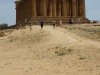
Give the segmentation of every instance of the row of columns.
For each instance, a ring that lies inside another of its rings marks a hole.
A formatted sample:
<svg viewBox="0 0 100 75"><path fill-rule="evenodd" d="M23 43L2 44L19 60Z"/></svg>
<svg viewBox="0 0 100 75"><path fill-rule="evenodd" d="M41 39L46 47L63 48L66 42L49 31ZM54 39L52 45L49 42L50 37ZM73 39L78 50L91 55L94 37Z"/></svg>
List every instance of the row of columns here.
<svg viewBox="0 0 100 75"><path fill-rule="evenodd" d="M84 17L85 17L85 0L40 0L42 1L36 0L32 0L32 16L52 16L50 17L54 16L53 17L61 16L65 17L69 16L74 17L80 16L81 18L81 16ZM38 2L40 4L41 5L37 6ZM40 14L36 14L39 12L40 12ZM37 10L38 8L39 10L40 11Z"/></svg>

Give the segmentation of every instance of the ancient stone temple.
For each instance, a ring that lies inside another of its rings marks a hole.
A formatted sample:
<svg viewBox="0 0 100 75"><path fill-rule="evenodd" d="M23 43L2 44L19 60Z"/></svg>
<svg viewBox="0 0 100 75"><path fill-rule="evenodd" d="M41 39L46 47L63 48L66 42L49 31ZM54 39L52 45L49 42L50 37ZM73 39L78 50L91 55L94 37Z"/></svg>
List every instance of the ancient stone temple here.
<svg viewBox="0 0 100 75"><path fill-rule="evenodd" d="M16 3L16 23L18 23L18 21L24 22L26 19L27 21L32 20L34 24L35 23L39 23L37 22L42 19L47 23L49 23L53 21L51 20L56 20L58 21L59 19L63 21L63 23L68 23L70 19L76 20L76 19L80 18L82 20L87 20L85 16L85 0L18 0L14 3Z"/></svg>

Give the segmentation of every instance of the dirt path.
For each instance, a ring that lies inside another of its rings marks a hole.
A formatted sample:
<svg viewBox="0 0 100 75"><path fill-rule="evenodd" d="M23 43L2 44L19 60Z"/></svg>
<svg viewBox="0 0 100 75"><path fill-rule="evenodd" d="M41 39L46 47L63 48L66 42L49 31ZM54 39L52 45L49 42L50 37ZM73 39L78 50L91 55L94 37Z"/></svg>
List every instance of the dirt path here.
<svg viewBox="0 0 100 75"><path fill-rule="evenodd" d="M57 27L58 28L53 29L52 26L45 26L43 30L42 29L41 31L39 26L33 26L33 30L31 31L30 32L29 28L17 30L15 30L9 35L5 37L0 38L0 75L99 75L100 73L100 42L94 41L89 39L85 39L74 34L70 32L66 29Z"/></svg>

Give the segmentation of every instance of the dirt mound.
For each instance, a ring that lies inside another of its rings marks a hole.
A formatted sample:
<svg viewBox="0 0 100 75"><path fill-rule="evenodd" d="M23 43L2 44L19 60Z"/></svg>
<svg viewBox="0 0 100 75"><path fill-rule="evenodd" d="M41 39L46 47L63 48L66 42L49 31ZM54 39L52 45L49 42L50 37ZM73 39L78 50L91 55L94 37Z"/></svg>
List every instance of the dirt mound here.
<svg viewBox="0 0 100 75"><path fill-rule="evenodd" d="M89 34L90 33L90 29L82 27L78 25L79 26L72 26L65 28L56 27L55 30L53 27L49 26L44 26L43 30L41 30L40 26L32 26L32 28L31 32L29 27L26 27L26 29L21 29L15 30L9 34L4 37L0 37L0 75L99 75L100 73L100 42L96 40L96 41L92 39L87 38L86 34L85 33ZM92 29L93 33L95 30ZM98 32L97 30L96 34ZM76 35L79 34L81 35ZM83 36L84 34L84 38Z"/></svg>
<svg viewBox="0 0 100 75"><path fill-rule="evenodd" d="M90 24L91 25L73 25L69 26L69 25L64 26L64 27L75 34L77 34L79 36L90 39L97 41L100 41L100 26L94 26Z"/></svg>

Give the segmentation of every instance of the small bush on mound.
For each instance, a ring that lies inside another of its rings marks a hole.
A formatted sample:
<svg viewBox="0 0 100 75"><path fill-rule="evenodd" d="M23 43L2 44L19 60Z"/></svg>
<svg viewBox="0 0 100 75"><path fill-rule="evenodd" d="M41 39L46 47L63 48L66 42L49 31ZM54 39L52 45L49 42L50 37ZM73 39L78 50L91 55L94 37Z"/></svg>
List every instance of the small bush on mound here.
<svg viewBox="0 0 100 75"><path fill-rule="evenodd" d="M68 55L72 53L73 49L72 49L65 47L63 48L58 48L58 50L54 52L58 55L56 56L61 56Z"/></svg>
<svg viewBox="0 0 100 75"><path fill-rule="evenodd" d="M5 33L4 32L0 32L0 37L6 36L5 35Z"/></svg>
<svg viewBox="0 0 100 75"><path fill-rule="evenodd" d="M81 57L80 56L79 60L83 60L87 58Z"/></svg>

